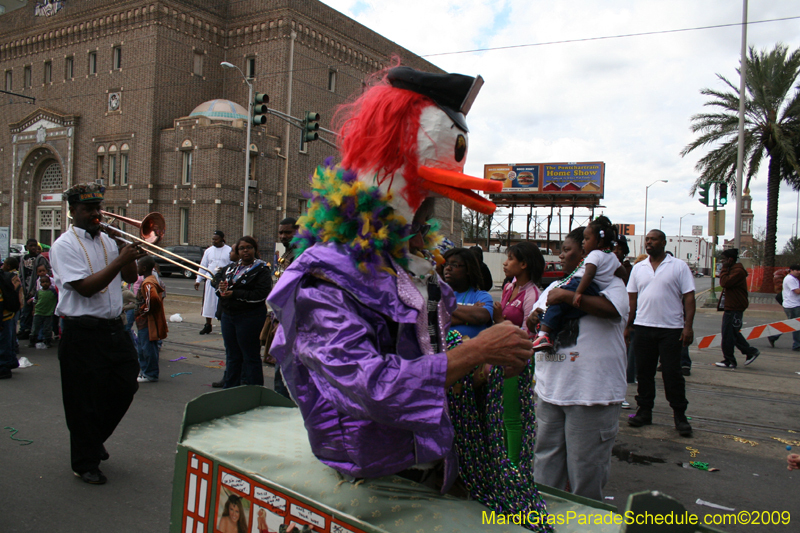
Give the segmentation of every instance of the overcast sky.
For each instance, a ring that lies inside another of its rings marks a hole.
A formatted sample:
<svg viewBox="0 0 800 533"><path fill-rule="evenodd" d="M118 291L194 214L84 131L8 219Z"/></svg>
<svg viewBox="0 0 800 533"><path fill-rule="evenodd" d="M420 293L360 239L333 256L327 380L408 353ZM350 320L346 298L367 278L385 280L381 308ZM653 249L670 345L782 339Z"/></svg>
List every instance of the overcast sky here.
<svg viewBox="0 0 800 533"><path fill-rule="evenodd" d="M470 142L466 173L482 177L484 164L599 161L606 162L605 213L616 223L634 223L639 234L644 222L645 186L658 179L669 179L650 188L647 227L656 229L663 214L662 229L669 235L677 235L682 214L696 213L683 219L682 234L689 234L692 224L707 226L707 209L688 193L697 175L693 168L703 153L698 151L682 159L679 151L694 138L689 128L691 115L703 111L704 98L699 92L703 87L725 90L715 74L722 74L738 86L741 26L449 55L432 55L456 51L741 23L743 3L739 0L534 1L528 0L406 0L399 2L368 0L323 0L323 2L448 71L485 77L485 84L468 117ZM800 46L800 19L748 25L747 44L763 50L781 42L793 50ZM748 21L800 16L800 1L750 0ZM778 253L793 232L799 194L784 184L779 195ZM756 229L766 225L766 163L751 184ZM734 199L732 194L727 215L726 238L733 238ZM514 229L524 231L524 217L516 217Z"/></svg>

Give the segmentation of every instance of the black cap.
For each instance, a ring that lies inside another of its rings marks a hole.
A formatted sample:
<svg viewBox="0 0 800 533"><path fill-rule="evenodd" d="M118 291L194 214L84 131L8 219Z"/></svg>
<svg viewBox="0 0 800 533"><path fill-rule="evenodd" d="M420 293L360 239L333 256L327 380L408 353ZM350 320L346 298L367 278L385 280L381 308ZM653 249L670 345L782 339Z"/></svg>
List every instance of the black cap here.
<svg viewBox="0 0 800 533"><path fill-rule="evenodd" d="M730 258L737 259L739 254L739 250L736 248L729 248L731 249L726 249L720 254L724 257Z"/></svg>
<svg viewBox="0 0 800 533"><path fill-rule="evenodd" d="M393 87L412 91L426 96L432 99L455 123L463 131L468 132L465 118L484 82L482 76L474 77L458 74L437 74L418 71L409 67L396 67L389 70L387 79Z"/></svg>
<svg viewBox="0 0 800 533"><path fill-rule="evenodd" d="M219 236L220 238L224 240L225 238L225 237L224 233L220 230L215 230L217 231L214 231L213 235Z"/></svg>

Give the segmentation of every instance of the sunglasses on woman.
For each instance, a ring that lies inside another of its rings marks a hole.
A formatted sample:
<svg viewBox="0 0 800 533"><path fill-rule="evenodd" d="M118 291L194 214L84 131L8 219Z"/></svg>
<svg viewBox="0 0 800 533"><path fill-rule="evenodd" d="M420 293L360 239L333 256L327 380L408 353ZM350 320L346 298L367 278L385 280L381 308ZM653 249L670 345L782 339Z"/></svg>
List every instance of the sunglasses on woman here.
<svg viewBox="0 0 800 533"><path fill-rule="evenodd" d="M432 225L428 224L423 224L413 223L411 227L411 236L418 234L424 237L429 231Z"/></svg>

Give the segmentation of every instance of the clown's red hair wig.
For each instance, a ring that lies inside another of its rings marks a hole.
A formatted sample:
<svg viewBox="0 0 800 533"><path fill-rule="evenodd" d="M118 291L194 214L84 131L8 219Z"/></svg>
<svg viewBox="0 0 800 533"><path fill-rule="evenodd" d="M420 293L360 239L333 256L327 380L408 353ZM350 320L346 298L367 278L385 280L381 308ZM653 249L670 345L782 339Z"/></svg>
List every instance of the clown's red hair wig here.
<svg viewBox="0 0 800 533"><path fill-rule="evenodd" d="M418 186L418 135L422 110L435 104L426 96L407 90L392 87L386 80L389 67L374 76L380 80L353 102L339 106L333 121L339 125L339 146L344 167L359 172L376 171L379 184L400 169L404 168L404 176L409 186L400 193L413 209L417 209L427 193Z"/></svg>

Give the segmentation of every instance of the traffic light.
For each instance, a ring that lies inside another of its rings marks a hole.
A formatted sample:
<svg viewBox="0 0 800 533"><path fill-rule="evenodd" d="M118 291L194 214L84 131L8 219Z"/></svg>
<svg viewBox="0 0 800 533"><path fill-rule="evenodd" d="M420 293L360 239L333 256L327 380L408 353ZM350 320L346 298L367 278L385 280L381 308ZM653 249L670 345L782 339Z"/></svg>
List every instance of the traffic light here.
<svg viewBox="0 0 800 533"><path fill-rule="evenodd" d="M318 122L320 119L320 115L315 112L306 112L303 122L303 133L305 142L310 142L318 139L319 135L317 131L320 127Z"/></svg>
<svg viewBox="0 0 800 533"><path fill-rule="evenodd" d="M262 125L266 123L266 116L268 112L268 108L267 105L269 101L268 95L263 93L258 93L254 94L252 123L255 125Z"/></svg>
<svg viewBox="0 0 800 533"><path fill-rule="evenodd" d="M704 205L709 206L709 191L713 183L703 183L698 186L699 195L700 197L699 199L700 203Z"/></svg>
<svg viewBox="0 0 800 533"><path fill-rule="evenodd" d="M720 182L718 191L719 195L719 204L723 206L727 205L728 197L727 199L728 194L727 185L723 183L721 183Z"/></svg>

